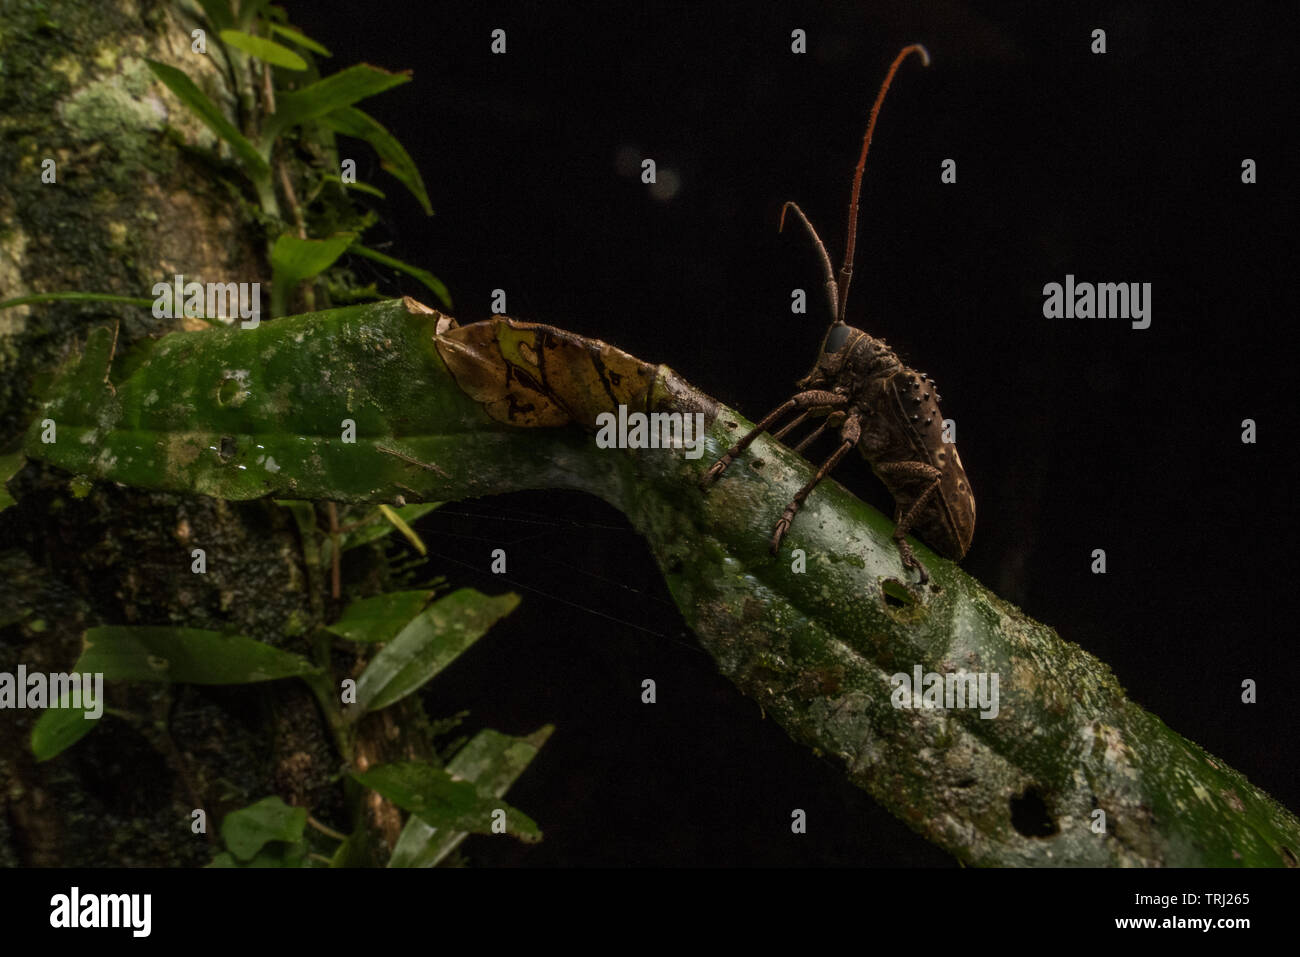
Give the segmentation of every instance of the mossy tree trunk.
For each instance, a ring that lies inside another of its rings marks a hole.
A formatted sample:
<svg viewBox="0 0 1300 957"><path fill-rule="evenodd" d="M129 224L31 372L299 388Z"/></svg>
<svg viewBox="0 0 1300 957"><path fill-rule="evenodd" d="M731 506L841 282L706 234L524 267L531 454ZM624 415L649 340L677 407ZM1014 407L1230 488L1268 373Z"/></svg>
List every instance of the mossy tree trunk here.
<svg viewBox="0 0 1300 957"><path fill-rule="evenodd" d="M228 163L228 151L150 74L145 57L174 65L189 74L235 120L238 113L218 44L208 43L208 56L191 52L191 31L200 25L175 4L153 0L55 1L6 4L0 45L0 300L38 292L80 290L148 298L154 284L178 274L202 281L260 281L269 289L265 236L246 188ZM208 862L222 815L274 792L346 832L341 788L329 781L340 763L310 692L295 682L235 688L110 687L108 705L137 717L135 721L109 720L99 732L49 763L34 764L27 741L36 712L0 712L0 767L5 813L0 813L0 865L194 865ZM76 662L86 628L102 624L169 625L230 630L300 652L331 600L305 564L298 532L288 513L267 501L237 504L201 497L151 493L100 482L84 494L71 492L67 475L30 462L11 484L21 503L0 514L0 671L66 671ZM12 448L36 411L35 394L93 324L119 321L119 349L200 320L160 319L137 307L58 302L0 310L0 448ZM392 809L377 808L369 824L394 836ZM207 811L208 835L193 835L190 816L197 807ZM207 555L207 574L191 572L191 549L202 547ZM41 181L45 159L54 160L55 183ZM400 753L411 746L397 736L384 750Z"/></svg>

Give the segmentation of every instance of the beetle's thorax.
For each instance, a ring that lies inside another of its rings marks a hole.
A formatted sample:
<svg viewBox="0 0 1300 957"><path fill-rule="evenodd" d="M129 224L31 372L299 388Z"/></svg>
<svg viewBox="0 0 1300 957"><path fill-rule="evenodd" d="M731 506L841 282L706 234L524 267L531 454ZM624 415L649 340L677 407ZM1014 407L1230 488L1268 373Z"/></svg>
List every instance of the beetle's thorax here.
<svg viewBox="0 0 1300 957"><path fill-rule="evenodd" d="M824 389L841 392L853 397L855 393L902 370L903 364L883 340L877 339L856 328L840 323L833 324L823 341L822 347L812 371L797 384L802 389Z"/></svg>

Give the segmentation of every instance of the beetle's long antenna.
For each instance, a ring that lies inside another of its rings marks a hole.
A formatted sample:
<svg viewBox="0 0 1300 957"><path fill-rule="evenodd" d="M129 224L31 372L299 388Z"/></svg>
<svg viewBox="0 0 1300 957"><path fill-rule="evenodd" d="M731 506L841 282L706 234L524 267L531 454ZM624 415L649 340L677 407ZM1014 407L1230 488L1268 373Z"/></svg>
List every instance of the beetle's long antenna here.
<svg viewBox="0 0 1300 957"><path fill-rule="evenodd" d="M808 219L798 205L792 202L786 202L782 208L779 231L783 230L786 213L789 209L793 209L810 234L817 248L823 267L826 278L826 287L833 319L837 321L839 317L838 302L838 288L835 280L831 261L824 244Z"/></svg>
<svg viewBox="0 0 1300 957"><path fill-rule="evenodd" d="M897 55L889 69L872 108L862 147L861 155L855 170L850 202L848 221L848 232L844 263L841 268L839 283L839 309L836 314L838 321L843 321L854 260L859 202L860 187L866 159L881 106L895 74L903 60L911 53L918 53L922 59L923 65L928 66L930 61L928 52L921 44L913 44L906 47Z"/></svg>

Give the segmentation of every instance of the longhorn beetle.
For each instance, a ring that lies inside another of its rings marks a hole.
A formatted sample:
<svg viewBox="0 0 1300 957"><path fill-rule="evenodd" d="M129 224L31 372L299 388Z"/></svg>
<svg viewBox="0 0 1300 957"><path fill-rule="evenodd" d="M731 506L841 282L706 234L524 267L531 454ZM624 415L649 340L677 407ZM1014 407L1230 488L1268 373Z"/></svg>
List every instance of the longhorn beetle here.
<svg viewBox="0 0 1300 957"><path fill-rule="evenodd" d="M975 501L955 445L945 440L935 384L924 374L907 368L885 342L845 323L845 309L853 265L861 179L879 111L898 67L909 54L916 52L928 67L929 53L918 43L905 47L893 61L873 105L852 184L845 255L837 284L825 246L798 204L788 202L782 207L781 226L792 208L814 241L823 267L833 321L825 335L813 370L796 384L801 391L766 416L711 466L701 484L707 488L762 432L796 409L800 413L772 436L778 441L811 416L824 416L825 420L793 449L799 453L829 427L838 428L841 443L787 505L772 534L771 551L775 555L795 515L812 490L836 466L847 451L856 445L896 502L894 539L905 567L916 568L924 585L930 576L905 539L912 528L938 552L956 561L967 553L975 524Z"/></svg>

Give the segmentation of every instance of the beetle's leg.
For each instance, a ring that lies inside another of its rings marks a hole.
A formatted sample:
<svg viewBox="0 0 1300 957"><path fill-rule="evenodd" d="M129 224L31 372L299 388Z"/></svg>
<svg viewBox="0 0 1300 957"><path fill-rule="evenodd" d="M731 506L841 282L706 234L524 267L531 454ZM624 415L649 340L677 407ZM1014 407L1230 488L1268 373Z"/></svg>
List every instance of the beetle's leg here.
<svg viewBox="0 0 1300 957"><path fill-rule="evenodd" d="M792 420L778 431L771 435L774 440L781 441L785 435L799 425L812 414L818 410L812 409L808 409L803 412Z"/></svg>
<svg viewBox="0 0 1300 957"><path fill-rule="evenodd" d="M849 402L846 396L823 390L811 390L796 395L766 416L713 464L700 483L706 487L710 484L763 432L783 416L797 408L813 408L821 406L836 408Z"/></svg>
<svg viewBox="0 0 1300 957"><path fill-rule="evenodd" d="M795 453L800 453L821 435L825 429L841 426L845 419L846 413L841 410L830 414L819 426L819 427L803 439L794 449Z"/></svg>
<svg viewBox="0 0 1300 957"><path fill-rule="evenodd" d="M822 465L812 479L799 490L784 511L774 530L771 542L771 554L777 554L782 539L789 528L793 518L807 497L816 486L838 463L847 452L856 445L860 437L860 424L857 415L848 415L845 419L841 432L842 444Z"/></svg>
<svg viewBox="0 0 1300 957"><path fill-rule="evenodd" d="M905 567L916 568L920 574L920 584L926 584L929 580L928 572L920 561L914 555L905 537L923 507L940 487L942 473L934 467L922 462L895 462L876 466L877 473L891 478L891 488L901 483L894 480L920 479L929 482L904 514L900 506L896 510L894 539L899 549L901 558Z"/></svg>

